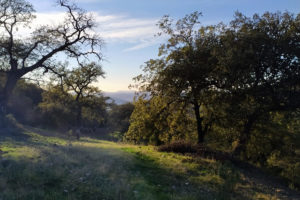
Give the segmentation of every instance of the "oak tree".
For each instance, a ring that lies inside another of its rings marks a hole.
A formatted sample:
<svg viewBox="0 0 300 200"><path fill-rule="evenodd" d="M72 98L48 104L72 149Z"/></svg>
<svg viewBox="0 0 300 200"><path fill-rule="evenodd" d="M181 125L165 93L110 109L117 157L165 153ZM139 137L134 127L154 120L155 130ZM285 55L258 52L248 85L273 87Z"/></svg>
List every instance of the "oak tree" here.
<svg viewBox="0 0 300 200"><path fill-rule="evenodd" d="M44 25L35 29L29 37L17 37L17 32L19 28L24 27L28 28L35 17L33 6L28 2L24 0L0 0L0 7L0 73L5 74L6 78L4 86L0 91L0 107L1 113L5 113L7 102L18 80L29 73L39 70L44 70L44 72L55 71L57 67L54 56L63 53L69 58L75 58L80 64L87 56L94 55L97 59L101 59L100 48L103 42L98 35L93 33L92 29L96 26L95 21L92 15L79 8L67 0L59 0L58 5L66 10L64 21L57 25Z"/></svg>
<svg viewBox="0 0 300 200"><path fill-rule="evenodd" d="M147 62L144 68L144 73L134 79L140 83L140 89L150 92L152 96L163 96L170 100L169 104L175 103L184 102L186 106L192 105L197 126L198 138L198 143L203 143L205 136L212 121L211 115L206 119L201 113L201 107L207 107L210 101L206 98L210 97L206 94L214 89L216 83L214 79L215 67L216 61L212 53L213 47L217 44L216 31L216 26L199 27L199 18L202 13L195 12L179 20L174 24L169 16L165 16L158 24L162 31L160 34L166 34L168 38L166 44L161 45L159 54L160 58L155 60L153 59Z"/></svg>
<svg viewBox="0 0 300 200"><path fill-rule="evenodd" d="M222 73L220 75L223 87L227 92L229 106L227 111L228 118L232 118L232 127L240 124L241 128L239 140L235 152L238 155L245 150L247 144L251 137L251 133L255 124L261 120L268 120L272 112L285 111L295 111L300 105L300 48L299 44L300 40L300 15L296 16L288 12L282 13L278 12L274 13L267 12L260 16L256 14L252 17L248 17L240 13L236 13L235 18L229 25L220 30L220 42L216 52L218 60L218 67Z"/></svg>

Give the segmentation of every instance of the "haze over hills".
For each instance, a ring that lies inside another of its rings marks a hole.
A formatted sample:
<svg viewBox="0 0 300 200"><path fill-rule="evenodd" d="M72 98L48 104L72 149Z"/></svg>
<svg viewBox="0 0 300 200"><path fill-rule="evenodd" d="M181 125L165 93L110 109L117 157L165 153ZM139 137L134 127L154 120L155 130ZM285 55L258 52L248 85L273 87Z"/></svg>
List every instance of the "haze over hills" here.
<svg viewBox="0 0 300 200"><path fill-rule="evenodd" d="M116 104L122 104L130 102L133 102L134 94L135 96L135 91L117 91L115 92L103 92L103 95L106 96L107 96L114 100Z"/></svg>

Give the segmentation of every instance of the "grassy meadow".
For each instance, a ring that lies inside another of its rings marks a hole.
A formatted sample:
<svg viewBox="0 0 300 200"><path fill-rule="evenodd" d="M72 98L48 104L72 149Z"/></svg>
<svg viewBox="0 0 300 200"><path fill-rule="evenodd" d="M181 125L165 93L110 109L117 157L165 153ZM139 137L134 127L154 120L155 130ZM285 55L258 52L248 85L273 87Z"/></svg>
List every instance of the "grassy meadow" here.
<svg viewBox="0 0 300 200"><path fill-rule="evenodd" d="M137 146L84 137L78 141L71 137L34 128L24 128L20 130L1 130L0 139L0 200L33 200L42 199L57 200L96 199L107 200L112 199L125 200L135 199L164 200L168 199L181 200L216 199L296 199L300 197L283 187L271 187L267 180L262 178L256 178L250 173L237 168L228 162L223 163L209 158L196 158L186 155L158 152L154 146Z"/></svg>

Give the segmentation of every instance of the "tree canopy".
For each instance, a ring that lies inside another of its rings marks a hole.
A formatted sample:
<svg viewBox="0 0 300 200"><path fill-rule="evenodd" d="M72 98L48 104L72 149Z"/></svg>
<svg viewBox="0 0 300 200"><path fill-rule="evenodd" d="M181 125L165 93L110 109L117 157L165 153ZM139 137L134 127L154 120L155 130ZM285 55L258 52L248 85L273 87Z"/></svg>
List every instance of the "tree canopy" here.
<svg viewBox="0 0 300 200"><path fill-rule="evenodd" d="M237 128L239 135L236 151L238 155L245 150L246 145L249 141L254 124L260 120L267 120L274 112L293 111L299 108L299 85L300 81L299 44L299 17L289 13L266 13L261 16L256 14L251 18L237 12L234 19L228 24L221 23L213 26L200 26L199 18L202 13L195 12L174 23L169 16L164 16L158 25L163 32L159 34L167 34L169 40L159 48L159 59L149 60L143 68L144 73L134 78L141 91L149 92L152 98L161 96L168 100L167 105L183 102L185 106L177 109L187 109L192 105L197 126L198 143L203 143L206 135L213 123L216 123Z"/></svg>
<svg viewBox="0 0 300 200"><path fill-rule="evenodd" d="M212 26L204 27L197 27L200 23L198 18L201 16L201 13L195 12L179 20L174 24L169 16L165 16L158 24L163 34L167 34L168 40L166 44L161 45L159 52L160 58L156 60L149 60L144 68L144 73L134 79L140 83L140 89L150 92L152 96L164 96L171 100L169 104L183 102L187 105L192 104L194 109L194 113L197 123L198 143L202 143L207 130L208 125L211 123L211 119L206 120L203 127L204 117L200 112L200 107L208 106L209 102L207 93L215 88L215 79L214 74L216 70L216 60L213 54L214 47L217 43L216 31L216 27Z"/></svg>
<svg viewBox="0 0 300 200"><path fill-rule="evenodd" d="M35 17L33 6L28 2L24 0L0 0L0 29L1 33L0 50L0 72L6 75L6 82L0 93L0 106L2 111L5 110L6 104L17 81L22 77L30 72L38 70L51 71L55 71L58 65L53 56L63 52L67 57L76 59L80 65L88 55L92 55L101 60L101 55L100 48L103 42L97 34L94 34L92 30L96 25L92 16L67 0L59 0L58 5L65 9L66 13L64 21L58 25L46 25L36 28L28 38L19 38L16 36L19 27L28 27Z"/></svg>

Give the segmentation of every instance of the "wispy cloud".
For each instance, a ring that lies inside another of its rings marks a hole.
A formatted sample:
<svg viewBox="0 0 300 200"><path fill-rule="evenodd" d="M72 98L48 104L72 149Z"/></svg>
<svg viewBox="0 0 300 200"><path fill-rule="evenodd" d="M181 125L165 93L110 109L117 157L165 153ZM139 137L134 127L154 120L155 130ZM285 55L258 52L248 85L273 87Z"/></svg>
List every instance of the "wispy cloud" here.
<svg viewBox="0 0 300 200"><path fill-rule="evenodd" d="M163 38L151 38L149 39L144 39L139 41L139 42L135 44L131 47L123 50L125 52L135 51L141 49L155 45L162 42Z"/></svg>
<svg viewBox="0 0 300 200"><path fill-rule="evenodd" d="M135 50L147 47L155 44L154 35L159 31L156 25L158 19L141 19L131 18L127 16L103 16L98 14L96 16L96 20L100 26L97 28L97 32L108 42L125 42L132 43L133 47L125 50Z"/></svg>
<svg viewBox="0 0 300 200"><path fill-rule="evenodd" d="M91 12L95 19L98 25L93 31L98 34L108 43L128 43L133 46L123 51L132 51L140 49L157 44L159 42L158 38L154 38L154 35L159 31L156 25L158 19L145 19L133 18L128 16L122 15L102 15L96 12ZM62 12L52 12L50 13L37 13L36 18L30 26L32 28L24 28L20 27L19 32L19 37L29 36L32 31L37 27L44 25L56 25L62 23L66 15Z"/></svg>

